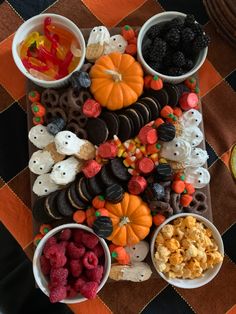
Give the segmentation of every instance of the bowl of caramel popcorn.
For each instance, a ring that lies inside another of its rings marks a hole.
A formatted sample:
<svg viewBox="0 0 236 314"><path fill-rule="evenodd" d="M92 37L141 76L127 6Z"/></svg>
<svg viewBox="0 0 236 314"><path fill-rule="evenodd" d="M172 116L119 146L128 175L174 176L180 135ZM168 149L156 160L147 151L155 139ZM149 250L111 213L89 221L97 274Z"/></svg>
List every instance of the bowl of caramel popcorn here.
<svg viewBox="0 0 236 314"><path fill-rule="evenodd" d="M220 269L223 262L224 252L223 242L220 233L216 228L208 219L196 214L181 213L167 219L163 224L158 227L153 235L150 248L153 265L161 277L174 286L188 289L201 287L209 282L216 276Z"/></svg>

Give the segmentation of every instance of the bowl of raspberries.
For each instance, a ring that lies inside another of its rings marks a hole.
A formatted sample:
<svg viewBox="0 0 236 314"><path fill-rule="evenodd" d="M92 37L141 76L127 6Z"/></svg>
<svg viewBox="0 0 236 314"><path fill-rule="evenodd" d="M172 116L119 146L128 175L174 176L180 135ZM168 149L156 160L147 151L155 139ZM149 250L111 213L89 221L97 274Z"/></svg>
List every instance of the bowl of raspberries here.
<svg viewBox="0 0 236 314"><path fill-rule="evenodd" d="M103 287L108 278L111 265L111 261L109 249L105 241L97 236L89 227L83 225L71 223L62 225L55 228L48 232L40 241L35 251L33 261L33 271L36 282L39 287L50 299L52 303L60 302L67 303L76 303L95 298L100 289Z"/></svg>
<svg viewBox="0 0 236 314"><path fill-rule="evenodd" d="M137 51L139 60L146 71L152 75L158 75L163 81L170 82L175 84L183 81L190 76L192 76L202 65L206 58L208 47L210 41L208 36L203 30L201 25L196 21L193 15L187 15L183 13L171 11L167 11L156 15L147 20L140 30L138 38Z"/></svg>

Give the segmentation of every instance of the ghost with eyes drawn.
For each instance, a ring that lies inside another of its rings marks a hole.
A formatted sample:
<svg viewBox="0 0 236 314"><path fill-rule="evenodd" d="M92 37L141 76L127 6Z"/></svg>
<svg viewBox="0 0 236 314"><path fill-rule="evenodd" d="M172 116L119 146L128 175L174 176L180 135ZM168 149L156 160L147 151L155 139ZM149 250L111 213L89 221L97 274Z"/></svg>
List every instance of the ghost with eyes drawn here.
<svg viewBox="0 0 236 314"><path fill-rule="evenodd" d="M210 181L210 175L207 169L206 169L202 167L197 167L199 168L186 168L184 172L185 174L185 180L187 183L191 183L195 188L202 188L207 185Z"/></svg>
<svg viewBox="0 0 236 314"><path fill-rule="evenodd" d="M29 161L29 167L30 171L34 173L39 175L47 173L50 171L55 162L51 155L49 151L43 150L39 150L35 152L34 152L31 157Z"/></svg>
<svg viewBox="0 0 236 314"><path fill-rule="evenodd" d="M202 115L199 111L195 109L191 109L183 113L183 114L179 119L179 120L184 127L199 126L202 120Z"/></svg>
<svg viewBox="0 0 236 314"><path fill-rule="evenodd" d="M52 180L49 173L45 174L43 174L37 177L33 185L33 191L36 195L41 196L45 196L59 189L61 187L53 181Z"/></svg>
<svg viewBox="0 0 236 314"><path fill-rule="evenodd" d="M131 262L143 262L146 257L149 251L149 244L145 241L140 241L140 242L132 246L126 246L125 249L128 254L129 254Z"/></svg>
<svg viewBox="0 0 236 314"><path fill-rule="evenodd" d="M125 40L123 36L119 35L115 35L111 37L110 38L109 43L105 45L104 53L105 55L109 54L113 52L117 52L124 53L126 48L128 44L126 40Z"/></svg>
<svg viewBox="0 0 236 314"><path fill-rule="evenodd" d="M195 126L190 126L192 127L185 127L182 132L181 137L188 142L189 142L192 147L196 147L197 146L202 142L203 138L203 133L201 131L199 127Z"/></svg>
<svg viewBox="0 0 236 314"><path fill-rule="evenodd" d="M185 167L199 167L204 165L209 157L207 153L207 151L197 147L198 148L194 147L195 148L192 148L190 156L188 157L184 163Z"/></svg>
<svg viewBox="0 0 236 314"><path fill-rule="evenodd" d="M48 132L47 128L44 126L40 124L31 128L28 136L31 143L38 148L41 149L45 147L54 141L54 136Z"/></svg>
<svg viewBox="0 0 236 314"><path fill-rule="evenodd" d="M96 27L95 27L91 30L88 41L86 51L86 59L89 61L94 61L98 59L103 53L104 51L105 45L109 43L110 35L109 31L108 30L105 26L98 26Z"/></svg>
<svg viewBox="0 0 236 314"><path fill-rule="evenodd" d="M172 161L181 162L185 161L190 155L191 153L191 146L188 142L183 139L178 137L179 138L174 138L173 140L162 144L161 150L160 152L160 156L164 158Z"/></svg>

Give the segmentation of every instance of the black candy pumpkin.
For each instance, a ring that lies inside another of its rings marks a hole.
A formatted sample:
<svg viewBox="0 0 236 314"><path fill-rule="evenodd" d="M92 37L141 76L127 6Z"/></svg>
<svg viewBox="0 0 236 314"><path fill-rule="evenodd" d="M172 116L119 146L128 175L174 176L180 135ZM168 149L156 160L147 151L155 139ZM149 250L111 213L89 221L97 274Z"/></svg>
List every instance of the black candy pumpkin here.
<svg viewBox="0 0 236 314"><path fill-rule="evenodd" d="M174 125L170 123L166 122L168 123L162 123L157 129L158 139L162 141L167 142L173 140L175 136L176 130Z"/></svg>
<svg viewBox="0 0 236 314"><path fill-rule="evenodd" d="M105 216L101 216L97 217L92 226L93 230L98 236L102 238L106 238L112 234L113 230L112 222L110 218Z"/></svg>

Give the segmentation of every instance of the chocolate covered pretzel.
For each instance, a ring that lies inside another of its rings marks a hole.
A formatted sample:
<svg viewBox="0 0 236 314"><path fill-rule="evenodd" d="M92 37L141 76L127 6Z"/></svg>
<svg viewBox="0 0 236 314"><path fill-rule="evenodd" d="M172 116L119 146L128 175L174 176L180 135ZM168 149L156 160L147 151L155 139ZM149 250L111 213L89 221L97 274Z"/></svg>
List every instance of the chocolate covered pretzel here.
<svg viewBox="0 0 236 314"><path fill-rule="evenodd" d="M66 130L67 128L67 130L72 132L76 134L80 139L87 139L87 133L85 129L79 127L77 123L71 122L67 125Z"/></svg>
<svg viewBox="0 0 236 314"><path fill-rule="evenodd" d="M206 195L203 192L197 191L192 195L193 197L193 199L188 207L185 208L185 211L190 213L201 214L205 213L208 210L207 199Z"/></svg>
<svg viewBox="0 0 236 314"><path fill-rule="evenodd" d="M41 97L41 101L43 105L45 105L48 109L57 107L58 106L59 98L59 94L56 90L50 89L45 89L42 94Z"/></svg>
<svg viewBox="0 0 236 314"><path fill-rule="evenodd" d="M52 122L55 118L60 118L64 120L66 123L67 121L67 116L63 109L59 108L60 107L57 107L48 109L47 110L45 117L45 121L47 125L48 124Z"/></svg>

